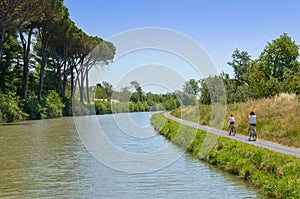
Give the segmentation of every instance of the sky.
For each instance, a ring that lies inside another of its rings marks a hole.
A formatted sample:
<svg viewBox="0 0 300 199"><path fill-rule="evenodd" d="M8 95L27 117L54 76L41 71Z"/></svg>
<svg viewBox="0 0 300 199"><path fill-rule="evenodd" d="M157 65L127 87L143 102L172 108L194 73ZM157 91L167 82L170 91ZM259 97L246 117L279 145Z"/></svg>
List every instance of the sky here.
<svg viewBox="0 0 300 199"><path fill-rule="evenodd" d="M91 36L97 36L109 41L116 41L119 35L133 30L147 28L157 28L174 32L174 34L181 34L185 39L198 44L211 60L219 73L224 72L233 75L233 69L226 63L232 60L231 55L235 49L247 51L251 55L252 59L256 59L269 42L277 38L284 33L287 33L299 46L300 42L300 1L296 0L126 0L65 0L65 6L69 9L70 17L78 27ZM107 71L102 71L98 80L112 81L115 86L128 76L132 77L132 71L137 71L147 66L155 68L159 65L164 69L155 74L163 72L166 67L170 73L175 73L183 79L174 79L173 82L178 82L177 86L167 85L159 80L155 80L151 83L157 83L171 91L177 88L180 89L182 82L191 78L198 79L204 76L202 73L195 72L195 67L191 61L185 57L181 56L167 48L159 52L157 50L143 50L139 52L132 50L128 53L117 58ZM128 60L140 59L134 64ZM130 82L129 77L126 83L122 83L121 87ZM148 79L148 82L141 83L146 86L150 84ZM165 57L163 62L160 57ZM160 38L164 44L164 39ZM145 73L150 73L146 69Z"/></svg>

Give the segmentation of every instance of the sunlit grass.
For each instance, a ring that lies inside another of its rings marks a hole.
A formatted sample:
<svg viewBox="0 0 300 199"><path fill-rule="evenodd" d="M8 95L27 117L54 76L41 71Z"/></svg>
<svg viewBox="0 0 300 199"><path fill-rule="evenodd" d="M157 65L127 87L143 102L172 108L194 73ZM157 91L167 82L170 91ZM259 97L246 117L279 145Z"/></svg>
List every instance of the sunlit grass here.
<svg viewBox="0 0 300 199"><path fill-rule="evenodd" d="M257 117L257 122L258 138L279 143L285 145L300 148L300 104L296 94L289 94L283 93L272 98L268 98L248 101L249 102L232 104L227 105L227 112L225 118L223 118L223 129L228 130L228 119L230 114L233 114L235 118L235 124L238 134L248 135L248 120L250 111L254 111ZM211 125L211 107L207 105L199 105L199 107L193 106L183 107L172 112L172 115L191 121L196 122L202 125Z"/></svg>

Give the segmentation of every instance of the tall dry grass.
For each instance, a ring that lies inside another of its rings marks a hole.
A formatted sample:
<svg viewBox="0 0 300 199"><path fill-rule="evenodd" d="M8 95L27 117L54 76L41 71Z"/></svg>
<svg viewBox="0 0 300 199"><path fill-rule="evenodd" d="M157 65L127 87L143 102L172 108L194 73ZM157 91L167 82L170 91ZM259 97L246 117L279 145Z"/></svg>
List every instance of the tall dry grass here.
<svg viewBox="0 0 300 199"><path fill-rule="evenodd" d="M298 99L295 94L290 94L282 93L272 98L268 98L256 100L251 100L245 103L240 103L236 104L228 105L227 112L228 118L231 113L234 114L238 133L242 134L247 135L248 120L250 111L254 111L257 117L257 125L258 135L260 139L264 139L270 141L276 142L284 145L296 147L300 148L300 104Z"/></svg>
<svg viewBox="0 0 300 199"><path fill-rule="evenodd" d="M257 124L258 138L278 143L289 146L300 148L300 105L298 97L294 94L281 93L275 97L248 101L244 103L239 103L227 105L227 110L226 117L224 120L223 129L228 130L228 119L231 113L235 118L235 124L238 134L248 135L249 115L250 111L254 111L257 117ZM211 122L211 107L204 105L200 105L198 110L196 107L184 107L174 112L175 116L195 122L204 125L209 125Z"/></svg>

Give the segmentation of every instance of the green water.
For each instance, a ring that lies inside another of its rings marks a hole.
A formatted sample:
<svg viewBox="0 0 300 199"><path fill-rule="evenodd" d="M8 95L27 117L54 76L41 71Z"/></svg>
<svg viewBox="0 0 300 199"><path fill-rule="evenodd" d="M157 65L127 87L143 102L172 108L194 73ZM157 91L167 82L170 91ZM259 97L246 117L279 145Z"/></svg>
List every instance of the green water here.
<svg viewBox="0 0 300 199"><path fill-rule="evenodd" d="M72 117L58 119L22 122L14 124L0 125L0 198L176 198L257 198L255 191L244 183L188 156L182 155L176 147L172 147L170 153L179 153L179 158L169 165L152 172L133 174L119 171L104 164L93 157L84 146L75 128L74 121ZM156 133L149 123L149 113L132 113L128 114L119 114L118 118L130 117L135 127L126 129L126 131L133 131L129 134L124 132L124 128L119 128L122 124L116 123L113 115L96 116L103 130L111 141L125 150L132 151L152 151L164 146L168 143L164 138ZM143 138L134 136L140 133L147 133ZM125 126L130 126L127 122ZM124 121L120 118L119 122Z"/></svg>

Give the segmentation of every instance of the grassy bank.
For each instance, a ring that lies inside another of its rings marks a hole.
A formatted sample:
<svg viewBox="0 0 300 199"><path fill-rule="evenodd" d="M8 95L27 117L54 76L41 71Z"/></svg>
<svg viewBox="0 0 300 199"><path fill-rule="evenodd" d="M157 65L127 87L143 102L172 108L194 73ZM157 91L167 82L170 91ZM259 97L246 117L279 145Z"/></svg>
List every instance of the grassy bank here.
<svg viewBox="0 0 300 199"><path fill-rule="evenodd" d="M266 198L300 198L300 159L280 154L256 147L227 138L219 137L200 130L196 130L190 127L185 126L165 118L160 114L156 114L151 117L151 122L157 131L169 140L196 158L203 160L210 163L251 183L260 190L260 195Z"/></svg>
<svg viewBox="0 0 300 199"><path fill-rule="evenodd" d="M233 114L235 118L235 125L237 129L237 133L240 134L247 135L248 119L250 111L254 111L257 116L257 127L259 139L262 139L278 143L289 146L300 148L300 104L297 96L293 94L281 94L275 97L256 100L251 100L247 102L227 105L227 112L224 119L223 128L225 131L228 127L228 119L230 114ZM200 104L199 107L184 107L172 112L172 115L204 125L209 125L211 121L211 108L207 105Z"/></svg>

